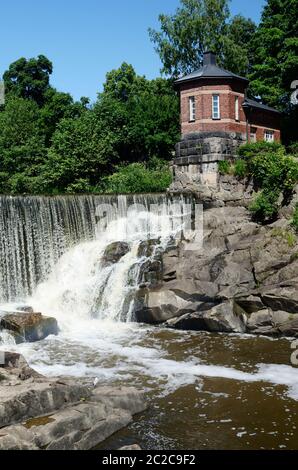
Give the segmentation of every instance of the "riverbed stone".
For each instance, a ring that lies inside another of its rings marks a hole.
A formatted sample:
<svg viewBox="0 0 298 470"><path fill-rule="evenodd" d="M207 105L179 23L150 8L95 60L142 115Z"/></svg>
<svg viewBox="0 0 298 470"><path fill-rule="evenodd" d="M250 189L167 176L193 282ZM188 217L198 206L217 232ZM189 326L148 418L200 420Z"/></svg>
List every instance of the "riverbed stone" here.
<svg viewBox="0 0 298 470"><path fill-rule="evenodd" d="M16 343L40 341L50 335L58 335L58 326L57 321L54 317L45 316L37 312L15 312L13 313L8 313L0 317L0 329L4 329L9 331L15 339Z"/></svg>
<svg viewBox="0 0 298 470"><path fill-rule="evenodd" d="M0 382L0 450L34 450L38 449L57 450L86 450L94 447L112 434L131 422L133 414L141 412L146 408L146 404L143 393L132 387L124 387L94 386L92 381L87 382L79 379L63 378L49 379L38 374L27 377L20 377L20 369L25 366L29 367L22 356L14 353L5 353L5 362L0 370L5 372L4 378Z"/></svg>

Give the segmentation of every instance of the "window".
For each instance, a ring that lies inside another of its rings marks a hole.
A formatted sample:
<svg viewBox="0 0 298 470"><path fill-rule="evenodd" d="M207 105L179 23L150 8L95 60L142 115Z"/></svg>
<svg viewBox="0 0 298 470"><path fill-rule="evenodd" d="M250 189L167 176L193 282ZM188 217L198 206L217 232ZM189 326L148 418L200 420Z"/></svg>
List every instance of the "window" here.
<svg viewBox="0 0 298 470"><path fill-rule="evenodd" d="M265 130L264 136L264 140L268 142L274 142L274 131L269 130Z"/></svg>
<svg viewBox="0 0 298 470"><path fill-rule="evenodd" d="M212 119L220 119L220 110L219 99L219 95L213 95L212 98Z"/></svg>
<svg viewBox="0 0 298 470"><path fill-rule="evenodd" d="M239 98L237 95L235 98L235 120L238 121L239 121Z"/></svg>
<svg viewBox="0 0 298 470"><path fill-rule="evenodd" d="M252 142L252 143L257 141L257 128L253 127L251 127L250 132L250 142Z"/></svg>
<svg viewBox="0 0 298 470"><path fill-rule="evenodd" d="M196 111L195 98L196 97L193 96L189 97L189 121L195 121L196 117Z"/></svg>

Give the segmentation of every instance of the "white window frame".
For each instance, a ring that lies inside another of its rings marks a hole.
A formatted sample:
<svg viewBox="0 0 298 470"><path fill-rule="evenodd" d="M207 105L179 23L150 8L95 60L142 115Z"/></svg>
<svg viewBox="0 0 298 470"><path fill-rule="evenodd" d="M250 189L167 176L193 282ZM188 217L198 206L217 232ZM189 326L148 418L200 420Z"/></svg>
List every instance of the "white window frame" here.
<svg viewBox="0 0 298 470"><path fill-rule="evenodd" d="M272 130L266 129L264 132L264 140L267 142L274 142L274 131Z"/></svg>
<svg viewBox="0 0 298 470"><path fill-rule="evenodd" d="M189 122L194 122L196 119L196 107L195 96L190 96L189 99Z"/></svg>
<svg viewBox="0 0 298 470"><path fill-rule="evenodd" d="M212 119L217 120L221 119L220 118L220 98L219 94L213 94L212 97Z"/></svg>
<svg viewBox="0 0 298 470"><path fill-rule="evenodd" d="M235 119L236 121L240 121L239 114L239 98L237 95L235 98Z"/></svg>

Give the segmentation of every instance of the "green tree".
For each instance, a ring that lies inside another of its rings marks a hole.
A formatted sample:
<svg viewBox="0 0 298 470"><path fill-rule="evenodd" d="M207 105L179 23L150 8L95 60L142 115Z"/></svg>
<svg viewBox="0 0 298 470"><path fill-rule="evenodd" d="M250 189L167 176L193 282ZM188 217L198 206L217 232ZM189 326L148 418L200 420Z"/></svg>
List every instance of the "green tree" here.
<svg viewBox="0 0 298 470"><path fill-rule="evenodd" d="M161 14L159 18L160 24L160 31L149 29L150 38L154 43L163 65L162 72L175 77L181 74L188 74L202 65L203 53L206 49L212 49L216 54L220 65L236 73L246 73L249 62L249 43L256 27L253 22L240 16L231 19L227 0L181 0L181 6L173 16Z"/></svg>
<svg viewBox="0 0 298 470"><path fill-rule="evenodd" d="M4 109L0 114L0 171L6 173L6 178L2 177L2 186L1 190L5 192L34 192L34 186L42 165L46 157L46 150L44 142L44 136L40 127L40 123L39 108L35 102L15 97L10 97Z"/></svg>
<svg viewBox="0 0 298 470"><path fill-rule="evenodd" d="M29 59L21 58L10 65L8 70L4 73L3 77L6 91L9 95L11 93L15 96L33 100L40 106L44 105L46 92L49 88L49 78L53 69L51 61L43 55L39 55L38 57Z"/></svg>
<svg viewBox="0 0 298 470"><path fill-rule="evenodd" d="M252 44L254 55L254 62L251 75L250 76L251 82L250 86L254 94L259 96L269 105L278 107L283 111L285 107L285 103L289 103L290 87L292 81L298 79L298 19L297 15L298 7L298 0L268 0L264 8L260 24L253 40Z"/></svg>
<svg viewBox="0 0 298 470"><path fill-rule="evenodd" d="M52 139L52 145L48 154L48 159L42 170L42 185L46 192L61 192L71 190L76 187L83 187L85 191L98 183L101 178L106 175L113 158L117 159L117 155L114 150L115 146L115 136L105 128L100 120L98 120L95 112L90 110L85 112L79 119L63 119L58 125Z"/></svg>
<svg viewBox="0 0 298 470"><path fill-rule="evenodd" d="M89 101L88 99L82 98L80 102L75 102L69 93L58 92L55 88L50 87L46 92L44 97L45 101L40 111L41 128L42 126L46 139L46 145L50 147L50 142L53 134L56 129L58 123L64 118L70 118L75 119L79 117L87 108Z"/></svg>
<svg viewBox="0 0 298 470"><path fill-rule="evenodd" d="M149 80L137 75L132 66L124 63L119 68L108 73L103 93L99 95L94 111L103 124L103 126L115 136L116 152L121 162L130 162L147 160L154 155L164 159L169 158L179 137L179 101L173 89L172 82L164 79Z"/></svg>

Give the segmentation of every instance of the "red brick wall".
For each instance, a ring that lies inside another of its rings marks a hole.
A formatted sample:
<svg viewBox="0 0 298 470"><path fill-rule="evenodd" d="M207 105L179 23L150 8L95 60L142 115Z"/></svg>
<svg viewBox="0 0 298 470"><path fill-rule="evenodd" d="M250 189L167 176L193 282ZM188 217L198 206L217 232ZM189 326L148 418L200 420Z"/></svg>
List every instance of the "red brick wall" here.
<svg viewBox="0 0 298 470"><path fill-rule="evenodd" d="M242 108L242 104L244 100L244 84L240 81L231 81L221 79L220 83L214 79L200 80L182 84L180 89L181 117L181 131L182 135L195 132L209 132L213 131L236 132L246 135L246 117ZM250 124L256 126L257 130L257 140L263 140L265 129L275 130L275 140L280 140L280 127L278 115L274 113L264 112L261 110L254 110L250 118ZM216 120L212 119L212 94L220 94L220 120ZM196 120L193 122L189 122L189 97L194 95L196 106ZM237 95L239 99L239 122L235 118L235 98Z"/></svg>
<svg viewBox="0 0 298 470"><path fill-rule="evenodd" d="M262 110L254 109L249 119L250 129L255 126L256 130L256 140L259 141L264 140L264 135L266 129L274 131L274 140L278 142L281 138L280 129L280 114L276 113L267 112Z"/></svg>

